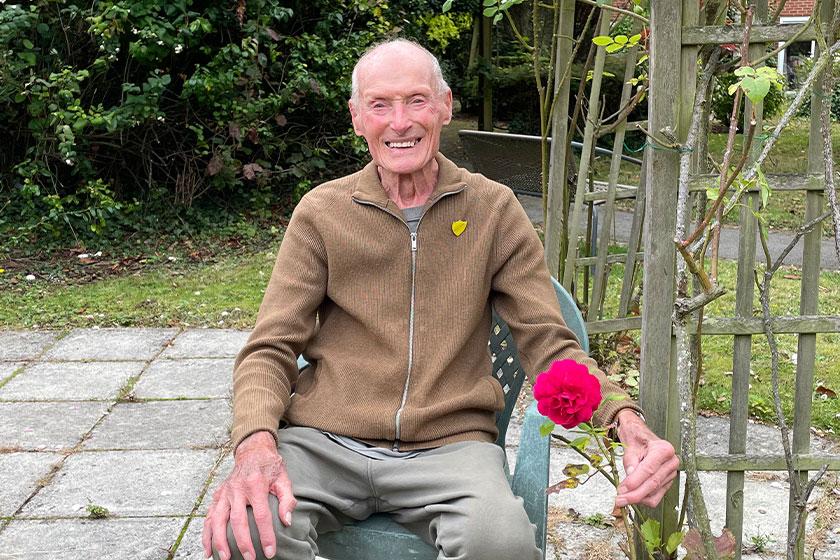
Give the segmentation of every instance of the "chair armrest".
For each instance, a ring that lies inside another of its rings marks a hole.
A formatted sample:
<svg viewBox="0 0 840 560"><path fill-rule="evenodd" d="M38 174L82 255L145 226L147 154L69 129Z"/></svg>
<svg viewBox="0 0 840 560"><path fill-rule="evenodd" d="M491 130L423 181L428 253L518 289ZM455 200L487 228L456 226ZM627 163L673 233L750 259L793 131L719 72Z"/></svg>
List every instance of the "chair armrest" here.
<svg viewBox="0 0 840 560"><path fill-rule="evenodd" d="M546 420L537 410L535 401L526 410L524 422L522 427L516 463L512 483L513 493L523 498L525 508L531 522L537 526L537 543L545 555L548 500L547 491L550 461L550 438L540 436L539 427Z"/></svg>

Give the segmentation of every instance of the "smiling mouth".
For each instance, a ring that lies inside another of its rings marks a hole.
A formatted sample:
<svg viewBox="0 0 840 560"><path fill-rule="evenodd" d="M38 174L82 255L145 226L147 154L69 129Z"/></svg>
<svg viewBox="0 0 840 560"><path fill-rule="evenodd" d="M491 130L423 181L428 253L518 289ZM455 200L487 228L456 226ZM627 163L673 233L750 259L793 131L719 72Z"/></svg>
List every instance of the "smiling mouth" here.
<svg viewBox="0 0 840 560"><path fill-rule="evenodd" d="M388 148L392 148L401 149L411 148L421 141L421 138L416 138L416 139L401 141L386 141L385 144Z"/></svg>

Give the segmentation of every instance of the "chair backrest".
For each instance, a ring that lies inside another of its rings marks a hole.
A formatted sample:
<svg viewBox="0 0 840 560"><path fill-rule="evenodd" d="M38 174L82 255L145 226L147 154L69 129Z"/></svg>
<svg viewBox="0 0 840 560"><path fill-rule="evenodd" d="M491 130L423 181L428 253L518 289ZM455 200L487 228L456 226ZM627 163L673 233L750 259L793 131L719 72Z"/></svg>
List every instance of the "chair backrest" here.
<svg viewBox="0 0 840 560"><path fill-rule="evenodd" d="M499 434L496 443L504 448L507 428L520 391L526 376L519 361L517 350L508 325L494 313L489 342L494 378L500 383L505 394L505 409L497 417L497 427ZM574 333L584 351L589 353L589 346L585 323L581 313L572 297L556 279L552 280L565 322Z"/></svg>

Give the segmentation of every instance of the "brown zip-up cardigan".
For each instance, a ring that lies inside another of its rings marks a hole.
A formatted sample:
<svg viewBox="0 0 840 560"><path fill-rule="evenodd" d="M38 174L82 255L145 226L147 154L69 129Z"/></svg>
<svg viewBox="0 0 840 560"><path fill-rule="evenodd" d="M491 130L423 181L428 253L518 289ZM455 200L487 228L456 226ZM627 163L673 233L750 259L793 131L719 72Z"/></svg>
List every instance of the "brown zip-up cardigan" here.
<svg viewBox="0 0 840 560"><path fill-rule="evenodd" d="M234 421L231 438L235 446L255 431L266 430L276 436L280 420L405 450L434 447L463 440L495 441L497 434L494 413L505 408L502 387L492 376L488 344L492 305L513 331L522 366L532 379L554 360L569 358L585 363L599 379L605 393L622 393L581 349L572 332L565 326L544 261L543 248L523 208L509 188L460 168L438 153L438 184L427 204L416 235L412 237L399 209L387 198L373 162L355 174L319 185L302 198L291 218L251 336L236 360L234 374ZM639 409L630 399L606 401L593 417L596 425L609 425L621 408ZM299 374L295 359L301 353L313 365ZM458 236L452 230L455 221L467 221L466 229Z"/></svg>

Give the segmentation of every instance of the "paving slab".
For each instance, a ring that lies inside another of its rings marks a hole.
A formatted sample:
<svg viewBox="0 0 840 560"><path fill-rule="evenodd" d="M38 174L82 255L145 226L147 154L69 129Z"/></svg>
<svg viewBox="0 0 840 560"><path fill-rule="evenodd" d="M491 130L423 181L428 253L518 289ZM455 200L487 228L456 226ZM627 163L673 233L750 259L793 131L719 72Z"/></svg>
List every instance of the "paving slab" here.
<svg viewBox="0 0 840 560"><path fill-rule="evenodd" d="M33 400L37 401L52 400L58 401L103 399L112 400L116 398L120 389L130 377L140 374L145 364L144 362L47 362L31 365L18 374L0 389L0 400Z"/></svg>
<svg viewBox="0 0 840 560"><path fill-rule="evenodd" d="M199 400L195 401L159 401L117 404L84 444L84 449L161 449L212 447L219 448L229 440L229 427L231 420L231 410L226 400Z"/></svg>
<svg viewBox="0 0 840 560"><path fill-rule="evenodd" d="M19 517L86 516L86 506L91 503L107 508L115 516L189 515L219 453L215 450L144 451L98 452L82 452L69 457L50 485L44 488L25 506Z"/></svg>
<svg viewBox="0 0 840 560"><path fill-rule="evenodd" d="M44 521L40 520L12 521L0 535L0 560L51 560L57 558L71 558L105 560L167 560L169 549L177 539L185 522L185 518L134 518L128 519L71 520L65 519Z"/></svg>
<svg viewBox="0 0 840 560"><path fill-rule="evenodd" d="M165 344L179 332L173 329L131 328L124 329L76 329L58 342L43 357L47 360L149 360L162 350Z"/></svg>
<svg viewBox="0 0 840 560"><path fill-rule="evenodd" d="M191 519L188 527L173 557L173 560L206 560L203 550L202 540L202 534L204 517L196 517Z"/></svg>
<svg viewBox="0 0 840 560"><path fill-rule="evenodd" d="M16 371L21 368L25 364L22 362L0 362L0 383L2 383L6 378L10 376Z"/></svg>
<svg viewBox="0 0 840 560"><path fill-rule="evenodd" d="M31 494L36 488L38 480L50 472L52 466L61 460L62 455L54 453L32 453L21 452L17 453L0 453L0 517L11 517ZM6 550L0 546L0 551Z"/></svg>
<svg viewBox="0 0 840 560"><path fill-rule="evenodd" d="M0 403L0 448L21 448L29 450L56 450L69 448L75 446L86 432L90 430L106 411L109 403L101 402L88 402L10 403Z"/></svg>
<svg viewBox="0 0 840 560"><path fill-rule="evenodd" d="M201 515L206 515L212 502L213 495L232 471L234 464L234 457L232 452L227 452L216 471L206 493L203 498L202 502L196 512Z"/></svg>
<svg viewBox="0 0 840 560"><path fill-rule="evenodd" d="M41 354L48 346L54 342L58 335L57 333L51 332L17 331L2 331L0 334L0 361L13 361L30 360L35 358Z"/></svg>
<svg viewBox="0 0 840 560"><path fill-rule="evenodd" d="M208 397L227 398L231 396L234 358L223 358L221 359L157 359L151 363L134 389L134 393L137 398L185 398Z"/></svg>
<svg viewBox="0 0 840 560"><path fill-rule="evenodd" d="M171 358L198 358L202 357L209 358L235 357L247 341L250 331L227 329L190 329L179 334L162 353L160 357Z"/></svg>

